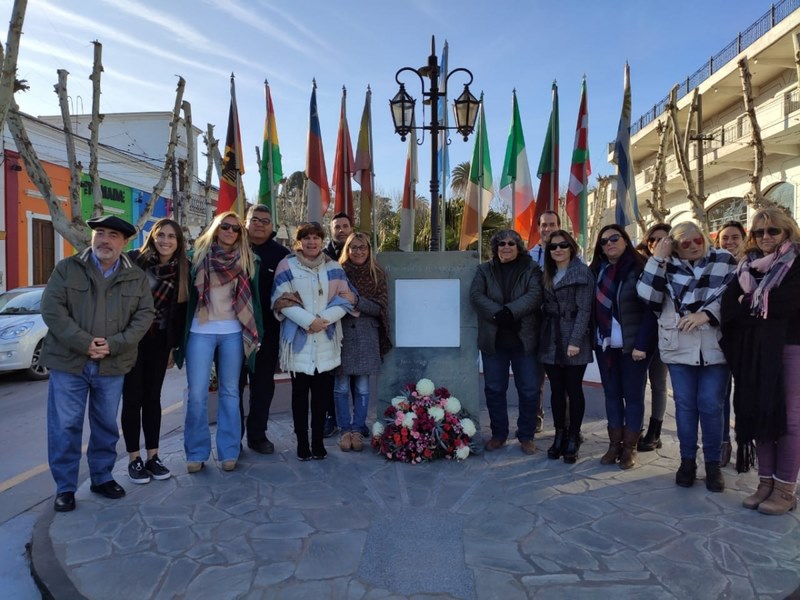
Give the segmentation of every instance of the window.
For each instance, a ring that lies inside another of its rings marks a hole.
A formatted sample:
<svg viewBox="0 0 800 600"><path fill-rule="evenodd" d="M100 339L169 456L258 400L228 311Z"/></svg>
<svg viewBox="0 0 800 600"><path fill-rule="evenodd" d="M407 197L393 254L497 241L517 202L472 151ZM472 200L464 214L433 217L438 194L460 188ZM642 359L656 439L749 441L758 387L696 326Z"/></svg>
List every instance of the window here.
<svg viewBox="0 0 800 600"><path fill-rule="evenodd" d="M747 205L743 197L732 197L723 200L708 209L706 217L708 225L709 231L716 232L725 222L733 220L739 221L746 226L747 220Z"/></svg>
<svg viewBox="0 0 800 600"><path fill-rule="evenodd" d="M780 182L770 187L764 195L766 199L777 204L787 209L791 215L795 215L795 189L793 184L786 182Z"/></svg>

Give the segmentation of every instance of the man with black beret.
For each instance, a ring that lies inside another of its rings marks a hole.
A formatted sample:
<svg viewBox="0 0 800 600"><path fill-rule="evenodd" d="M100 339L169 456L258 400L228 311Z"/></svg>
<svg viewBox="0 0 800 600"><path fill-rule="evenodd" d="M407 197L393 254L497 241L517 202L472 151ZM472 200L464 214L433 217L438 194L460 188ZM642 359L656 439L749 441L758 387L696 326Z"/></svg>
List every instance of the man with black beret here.
<svg viewBox="0 0 800 600"><path fill-rule="evenodd" d="M126 491L113 480L112 471L117 458L116 445L119 437L117 416L124 376L135 364L139 342L150 326L154 316L152 295L145 274L122 251L137 229L118 216L107 215L87 220L87 225L93 230L90 248L58 262L42 295L41 312L48 329L40 361L50 369L47 422L48 430L48 462L58 490L53 508L60 513L74 510L81 452L82 431L87 402L91 433L87 452L92 492L113 499L122 498Z"/></svg>

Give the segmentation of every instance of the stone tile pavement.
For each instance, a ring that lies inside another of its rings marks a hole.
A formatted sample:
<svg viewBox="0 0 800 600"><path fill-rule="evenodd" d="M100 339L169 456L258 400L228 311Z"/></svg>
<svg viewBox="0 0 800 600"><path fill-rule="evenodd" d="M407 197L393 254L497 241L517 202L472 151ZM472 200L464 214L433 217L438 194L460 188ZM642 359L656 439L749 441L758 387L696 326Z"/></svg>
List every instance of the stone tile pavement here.
<svg viewBox="0 0 800 600"><path fill-rule="evenodd" d="M175 476L136 487L125 478L126 460L118 462L115 474L129 493L123 500L111 501L90 494L87 481L77 492L78 510L65 514L45 513L35 528L32 554L35 573L54 598L314 599L466 599L699 598L785 598L800 586L800 510L777 518L741 508L741 499L753 490L757 478L754 473L739 475L731 468L724 469L727 487L723 494L708 493L701 480L691 489L676 488L673 476L679 461L673 418L667 416L661 451L639 454L639 466L629 471L598 464L607 444L600 389L587 386L587 417L583 429L586 440L577 465L548 460L544 451L552 439L552 428L537 438L539 453L525 457L515 441L496 452L473 456L461 463L443 461L413 466L388 462L370 451L343 453L328 439L328 460L301 463L295 459L289 411L273 412L269 433L278 450L272 457L245 451L235 472L224 473L213 460L196 476L185 473L181 435L164 440L160 454ZM482 426L488 433L488 417L483 411ZM288 395L288 385L279 385L279 393Z"/></svg>

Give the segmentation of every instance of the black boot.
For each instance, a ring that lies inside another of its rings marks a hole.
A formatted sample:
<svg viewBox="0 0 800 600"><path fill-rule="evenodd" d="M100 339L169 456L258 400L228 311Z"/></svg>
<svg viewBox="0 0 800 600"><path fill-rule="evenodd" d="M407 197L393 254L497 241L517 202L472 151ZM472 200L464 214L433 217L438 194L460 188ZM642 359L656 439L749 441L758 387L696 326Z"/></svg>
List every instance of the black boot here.
<svg viewBox="0 0 800 600"><path fill-rule="evenodd" d="M547 455L549 459L556 459L560 458L564 451L567 440L566 429L556 429L554 439L552 445L547 451Z"/></svg>
<svg viewBox="0 0 800 600"><path fill-rule="evenodd" d="M569 464L573 464L577 462L580 443L580 432L570 432L567 439L567 443L563 453L563 462Z"/></svg>
<svg viewBox="0 0 800 600"><path fill-rule="evenodd" d="M692 487L696 478L696 463L695 459L682 459L680 466L676 474L676 485L683 487Z"/></svg>
<svg viewBox="0 0 800 600"><path fill-rule="evenodd" d="M662 425L662 421L651 417L649 421L648 428L643 438L640 439L638 443L638 451L642 452L653 451L662 448L662 443L660 436Z"/></svg>
<svg viewBox="0 0 800 600"><path fill-rule="evenodd" d="M706 462L705 465L706 475L705 482L707 490L713 492L723 492L725 486L723 477L720 468L720 463L715 461L716 462Z"/></svg>

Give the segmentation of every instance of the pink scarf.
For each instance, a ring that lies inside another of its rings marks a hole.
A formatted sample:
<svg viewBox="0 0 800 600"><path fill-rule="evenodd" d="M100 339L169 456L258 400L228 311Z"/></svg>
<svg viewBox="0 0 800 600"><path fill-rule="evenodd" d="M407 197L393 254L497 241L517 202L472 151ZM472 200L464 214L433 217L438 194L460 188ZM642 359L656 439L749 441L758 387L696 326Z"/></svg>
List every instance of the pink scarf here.
<svg viewBox="0 0 800 600"><path fill-rule="evenodd" d="M767 319L769 291L780 284L791 267L800 249L796 244L787 239L775 252L761 257L759 251L752 251L748 253L739 265L737 271L738 281L744 293L752 295L751 306L753 314ZM755 278L751 271L764 274L760 281Z"/></svg>

